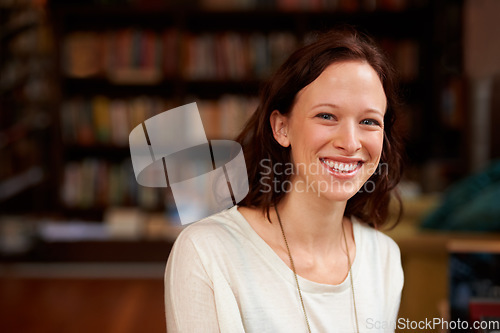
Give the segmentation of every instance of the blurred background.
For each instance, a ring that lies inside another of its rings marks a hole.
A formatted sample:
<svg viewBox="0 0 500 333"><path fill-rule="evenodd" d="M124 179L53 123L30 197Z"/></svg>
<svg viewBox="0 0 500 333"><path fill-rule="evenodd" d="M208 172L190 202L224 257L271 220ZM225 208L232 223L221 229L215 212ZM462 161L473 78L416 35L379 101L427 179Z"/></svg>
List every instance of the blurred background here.
<svg viewBox="0 0 500 333"><path fill-rule="evenodd" d="M101 0L88 1L0 0L0 332L165 332L162 275L171 246L181 228L170 190L140 187L134 178L128 145L128 133L145 120L168 109L196 101L209 139L233 138L255 107L260 85L291 51L317 33L343 23L354 25L373 36L391 58L400 76L404 128L406 133L407 168L400 188L405 208L400 226L387 231L401 247L405 281L400 317L415 320L438 317L491 320L500 317L500 132L495 125L500 124L500 1L490 0Z"/></svg>

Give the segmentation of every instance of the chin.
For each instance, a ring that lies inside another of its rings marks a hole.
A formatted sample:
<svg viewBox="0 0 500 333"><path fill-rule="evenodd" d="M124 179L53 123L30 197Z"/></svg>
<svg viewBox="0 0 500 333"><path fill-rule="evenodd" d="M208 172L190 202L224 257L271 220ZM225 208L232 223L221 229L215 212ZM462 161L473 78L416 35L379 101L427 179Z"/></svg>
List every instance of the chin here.
<svg viewBox="0 0 500 333"><path fill-rule="evenodd" d="M317 193L318 197L321 197L328 200L329 201L341 202L346 201L350 199L355 195L357 194L360 188L360 187L353 188L352 190L347 190L343 189L341 184L340 186L341 188L331 188L327 189L323 188L319 188L317 189Z"/></svg>

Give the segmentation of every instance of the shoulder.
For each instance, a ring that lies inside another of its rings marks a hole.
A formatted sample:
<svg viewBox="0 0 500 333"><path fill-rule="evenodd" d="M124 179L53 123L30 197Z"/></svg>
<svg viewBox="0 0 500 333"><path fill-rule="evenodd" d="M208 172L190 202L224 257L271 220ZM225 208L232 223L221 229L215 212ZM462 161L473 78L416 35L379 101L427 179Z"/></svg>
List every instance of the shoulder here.
<svg viewBox="0 0 500 333"><path fill-rule="evenodd" d="M401 256L399 247L395 241L387 235L382 232L355 218L352 218L352 222L358 230L360 238L367 253L378 256L381 260L401 266Z"/></svg>
<svg viewBox="0 0 500 333"><path fill-rule="evenodd" d="M228 209L189 225L179 234L170 252L167 263L167 276L173 272L178 270L191 272L193 274L200 274L210 279L215 276L230 276L229 270L231 270L234 262L243 262L242 257L248 258L249 241L245 226L245 221L235 207Z"/></svg>
<svg viewBox="0 0 500 333"><path fill-rule="evenodd" d="M380 279L380 283L385 286L387 290L397 291L401 291L404 281L404 274L402 266L400 249L396 242L387 235L358 220L353 220L353 224L357 230L360 243L356 245L359 250L360 258L364 265L368 265L373 269L372 273L377 272ZM375 278L375 275L370 278Z"/></svg>
<svg viewBox="0 0 500 333"><path fill-rule="evenodd" d="M395 241L387 235L381 231L374 228L358 219L353 217L351 222L356 225L363 237L364 238L368 238L377 243L376 244L389 250L397 250L399 253L399 248Z"/></svg>
<svg viewBox="0 0 500 333"><path fill-rule="evenodd" d="M190 246L195 248L204 247L213 247L218 244L226 242L230 239L238 238L244 235L244 231L242 229L242 218L235 206L233 207L218 213L191 224L184 228L175 241L174 248Z"/></svg>

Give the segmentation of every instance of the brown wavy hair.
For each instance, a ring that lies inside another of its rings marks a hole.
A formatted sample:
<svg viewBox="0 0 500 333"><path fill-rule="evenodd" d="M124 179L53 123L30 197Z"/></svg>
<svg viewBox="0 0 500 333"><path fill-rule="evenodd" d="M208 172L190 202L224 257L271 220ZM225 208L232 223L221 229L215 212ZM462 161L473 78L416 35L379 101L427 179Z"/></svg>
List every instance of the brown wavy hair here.
<svg viewBox="0 0 500 333"><path fill-rule="evenodd" d="M281 183L290 180L290 174L283 169L291 162L290 147L283 147L275 140L270 123L270 116L274 109L285 115L291 112L297 92L312 82L330 65L337 62L353 60L367 62L377 73L382 83L387 100L387 108L384 117L384 133L383 146L379 166L370 179L375 184L372 192L360 191L347 201L345 216L355 216L377 229L387 221L391 196L402 175L402 136L396 122L397 109L400 104L396 88L396 74L386 57L370 37L350 27L321 33L313 42L295 51L263 86L260 96L260 104L236 140L242 145L248 171L249 193L238 205L243 206L250 206L263 208L269 217L269 208L279 203L285 195L284 191L268 189L282 189ZM399 207L398 223L402 208L400 197L396 195ZM261 161L269 161L273 167L263 166ZM261 177L265 167L266 177Z"/></svg>

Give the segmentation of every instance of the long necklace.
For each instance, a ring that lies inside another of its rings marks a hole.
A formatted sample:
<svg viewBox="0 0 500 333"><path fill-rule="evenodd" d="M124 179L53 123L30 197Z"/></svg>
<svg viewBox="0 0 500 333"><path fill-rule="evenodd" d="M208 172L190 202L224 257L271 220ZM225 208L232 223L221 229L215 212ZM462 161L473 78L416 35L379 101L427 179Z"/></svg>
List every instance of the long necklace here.
<svg viewBox="0 0 500 333"><path fill-rule="evenodd" d="M296 282L297 288L307 327L309 333L311 333L310 326L306 310L304 304L300 287L298 280L294 263L289 247L279 213L276 204L274 207L286 246L292 270L293 270L294 276ZM352 295L354 311L356 327L356 332L359 333L359 327L357 315L357 310L355 300L355 296L353 280L351 268L352 268L351 261L347 244L347 240L343 223L342 224L342 228L343 236L346 246L346 251L348 262L348 266L349 268L348 273L350 277Z"/></svg>

